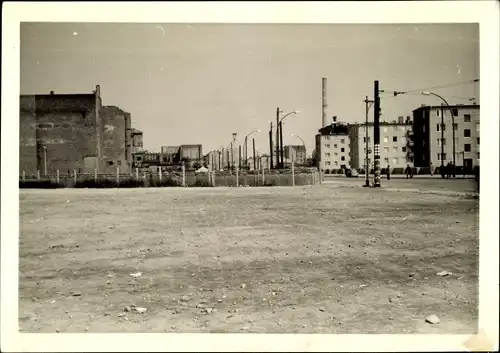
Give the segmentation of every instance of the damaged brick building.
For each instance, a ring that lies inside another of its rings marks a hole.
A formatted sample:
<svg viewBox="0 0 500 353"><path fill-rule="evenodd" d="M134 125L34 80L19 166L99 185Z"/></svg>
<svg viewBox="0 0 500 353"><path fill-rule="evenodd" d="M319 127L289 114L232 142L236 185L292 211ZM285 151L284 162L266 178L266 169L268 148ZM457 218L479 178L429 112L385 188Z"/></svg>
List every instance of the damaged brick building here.
<svg viewBox="0 0 500 353"><path fill-rule="evenodd" d="M133 139L132 141L131 114L113 106L103 106L100 94L100 87L96 86L96 90L91 93L77 94L56 94L52 91L50 94L20 95L20 171L34 174L39 170L41 174L54 174L58 169L62 174L71 173L74 169L81 173L92 173L97 169L98 173L107 173L116 172L118 166L121 172L128 172L132 161Z"/></svg>

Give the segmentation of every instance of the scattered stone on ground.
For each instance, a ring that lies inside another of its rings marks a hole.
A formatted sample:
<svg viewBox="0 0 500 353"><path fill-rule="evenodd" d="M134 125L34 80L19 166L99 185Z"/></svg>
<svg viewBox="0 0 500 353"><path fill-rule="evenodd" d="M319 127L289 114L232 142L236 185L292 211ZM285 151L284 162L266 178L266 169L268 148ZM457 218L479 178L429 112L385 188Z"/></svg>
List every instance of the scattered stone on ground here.
<svg viewBox="0 0 500 353"><path fill-rule="evenodd" d="M436 315L433 314L429 316L424 320L428 323L433 324L437 324L441 321L440 320Z"/></svg>
<svg viewBox="0 0 500 353"><path fill-rule="evenodd" d="M70 293L72 294L70 295L75 296L80 296L83 294L79 291L74 291Z"/></svg>
<svg viewBox="0 0 500 353"><path fill-rule="evenodd" d="M136 272L138 273L134 273L130 274L130 276L136 278L142 276L142 273L140 272Z"/></svg>
<svg viewBox="0 0 500 353"><path fill-rule="evenodd" d="M437 275L438 276L443 277L447 276L452 275L452 273L447 271L440 271L442 272L438 272Z"/></svg>

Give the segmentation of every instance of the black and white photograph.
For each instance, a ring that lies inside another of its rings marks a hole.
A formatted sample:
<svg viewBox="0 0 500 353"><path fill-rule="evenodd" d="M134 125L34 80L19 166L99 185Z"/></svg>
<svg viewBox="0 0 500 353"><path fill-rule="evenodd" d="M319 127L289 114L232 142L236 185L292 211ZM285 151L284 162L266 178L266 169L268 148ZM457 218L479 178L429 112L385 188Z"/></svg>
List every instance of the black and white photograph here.
<svg viewBox="0 0 500 353"><path fill-rule="evenodd" d="M67 337L91 337L95 334L226 334L244 334L254 347L226 346L231 350L257 349L258 334L329 335L414 335L414 349L426 344L418 335L462 335L448 350L498 350L498 261L498 68L483 67L483 35L488 29L468 9L473 3L464 1L455 22L451 13L442 22L405 14L402 19L382 20L345 22L329 6L333 21L299 20L298 4L283 2L281 9L242 3L240 12L254 8L257 20L201 20L201 15L221 14L224 3L189 4L197 16L186 15L188 7L161 20L157 9L174 6L130 3L131 9L150 11L152 19L111 5L83 3L79 19L78 5L62 2L60 11L44 18L35 12L45 4L33 5L33 13L16 23L16 71L2 76L2 102L9 101L9 116L2 107L2 311L15 309L10 329L18 339L11 347L32 347L25 334L50 334L54 351L85 349ZM179 351L196 344L199 336L168 336L176 337ZM309 345L279 345L271 350L334 349ZM14 278L13 301L5 305L7 273ZM108 349L144 349L140 343L113 342ZM481 13L498 12L498 3L485 1ZM110 19L91 20L92 11L108 13ZM426 1L430 13L435 3L445 10L454 5ZM335 349L359 351L359 342ZM382 7L384 2L358 3L362 6ZM62 348L56 348L57 340L68 340ZM310 8L320 14L321 2ZM16 257L7 263L6 252ZM261 341L261 350L272 349ZM4 199L7 188L13 196ZM268 8L267 16L258 10Z"/></svg>

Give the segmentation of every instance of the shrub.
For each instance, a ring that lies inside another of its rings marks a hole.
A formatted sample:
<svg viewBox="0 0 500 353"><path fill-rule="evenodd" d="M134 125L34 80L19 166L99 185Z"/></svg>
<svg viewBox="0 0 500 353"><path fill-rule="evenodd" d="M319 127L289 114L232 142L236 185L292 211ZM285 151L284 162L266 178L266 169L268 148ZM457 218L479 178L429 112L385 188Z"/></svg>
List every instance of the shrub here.
<svg viewBox="0 0 500 353"><path fill-rule="evenodd" d="M53 189L65 187L62 184L48 180L28 180L30 181L23 180L25 181L21 180L19 182L19 188L29 188L34 189L38 188L47 189Z"/></svg>
<svg viewBox="0 0 500 353"><path fill-rule="evenodd" d="M117 181L112 179L97 179L99 180L89 179L79 181L75 184L75 188L114 188L118 187L123 188L127 188L144 187L144 181L130 178L129 179L121 180L118 184Z"/></svg>
<svg viewBox="0 0 500 353"><path fill-rule="evenodd" d="M210 187L212 186L208 180L202 179L197 179L194 185L196 187Z"/></svg>
<svg viewBox="0 0 500 353"><path fill-rule="evenodd" d="M150 181L150 186L153 187L177 187L181 186L182 183L179 181L175 179L170 177L165 177L167 178L162 178L161 182L159 179L153 179L153 177Z"/></svg>

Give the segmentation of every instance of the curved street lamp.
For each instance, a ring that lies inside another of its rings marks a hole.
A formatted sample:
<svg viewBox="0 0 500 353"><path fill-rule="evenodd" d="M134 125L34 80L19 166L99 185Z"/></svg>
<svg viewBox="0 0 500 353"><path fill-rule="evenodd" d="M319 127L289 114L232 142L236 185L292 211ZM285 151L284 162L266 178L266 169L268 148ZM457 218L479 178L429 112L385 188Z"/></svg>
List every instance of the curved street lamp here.
<svg viewBox="0 0 500 353"><path fill-rule="evenodd" d="M304 149L304 153L306 150L305 143L302 137L296 134L293 134L293 132L290 136L296 137L300 139L302 142Z"/></svg>
<svg viewBox="0 0 500 353"><path fill-rule="evenodd" d="M278 162L277 165L282 167L280 168L284 168L283 151L284 153L283 144L283 127L282 129L283 124L282 123L284 119L290 115L295 115L300 113L300 111L296 110L283 115L281 118L277 117L277 127L279 131L279 141L276 142L279 146L279 155L277 159ZM281 114L283 114L283 111L280 111Z"/></svg>
<svg viewBox="0 0 500 353"><path fill-rule="evenodd" d="M453 166L456 167L455 162L455 123L453 110L446 100L441 96L435 93L431 92L424 92L426 91L420 93L423 95L429 96L431 95L436 97L442 100L448 108L451 114L452 120L452 124L453 154ZM441 141L441 144L443 144L443 141ZM442 157L441 155L441 161L442 159L443 155ZM442 130L443 126L441 126Z"/></svg>
<svg viewBox="0 0 500 353"><path fill-rule="evenodd" d="M249 138L252 134L257 133L261 131L260 129L256 129L258 130L254 130L247 134L244 139L244 155L245 165L245 169L248 168L248 136Z"/></svg>

